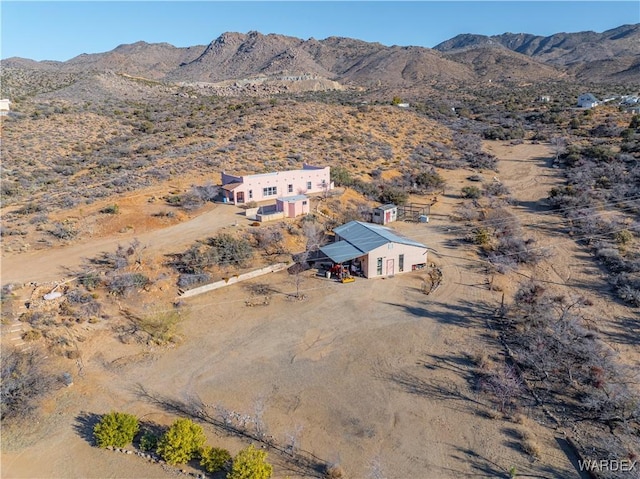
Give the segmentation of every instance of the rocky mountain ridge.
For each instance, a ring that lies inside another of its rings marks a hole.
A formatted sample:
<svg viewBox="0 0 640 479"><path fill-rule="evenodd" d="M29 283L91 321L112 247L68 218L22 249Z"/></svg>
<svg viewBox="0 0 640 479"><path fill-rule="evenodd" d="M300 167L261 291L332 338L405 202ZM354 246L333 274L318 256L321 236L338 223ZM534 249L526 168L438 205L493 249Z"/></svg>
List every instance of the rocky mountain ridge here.
<svg viewBox="0 0 640 479"><path fill-rule="evenodd" d="M437 45L434 49L414 46L390 46L342 37L329 37L323 40L299 38L276 34L225 32L208 45L176 47L167 43L138 42L119 46L109 52L80 55L64 62L48 61L39 62L15 57L2 60L3 82L16 90L15 71L30 71L51 77L48 82L60 89L57 78L109 73L116 73L170 84L206 86L215 90L218 86L228 93L231 84L240 92L256 93L265 85L270 85L269 92L343 89L348 88L380 89L389 88L404 92L415 91L437 85L459 85L490 81L503 82L574 80L586 82L640 83L640 24L623 26L604 32L559 33L548 37L509 33L493 36L463 34Z"/></svg>

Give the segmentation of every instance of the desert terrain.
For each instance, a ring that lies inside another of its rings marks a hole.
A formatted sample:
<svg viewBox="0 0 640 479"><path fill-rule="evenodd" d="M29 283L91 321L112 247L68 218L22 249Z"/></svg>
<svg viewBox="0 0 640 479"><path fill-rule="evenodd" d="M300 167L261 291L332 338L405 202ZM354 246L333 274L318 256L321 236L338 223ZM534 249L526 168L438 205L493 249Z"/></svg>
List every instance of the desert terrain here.
<svg viewBox="0 0 640 479"><path fill-rule="evenodd" d="M0 226L2 389L1 477L11 478L227 477L224 470L208 474L197 459L171 467L156 444L176 418L188 418L204 428L208 444L236 454L251 444L268 454L275 478L426 479L494 477L637 479L639 471L581 471L581 460L633 463L640 458L640 128L639 25L624 25L608 31L551 35L460 35L434 48L387 46L339 37L305 40L274 34L227 32L209 44L183 48L142 42L61 62L2 59L0 91L11 107L0 116L2 221ZM308 261L342 223L372 220L372 208L389 203L422 205L429 221L399 220L388 226L429 248L425 268L382 278L337 282ZM330 167L335 189L311 195L309 215L263 223L247 218L245 208L220 201L222 172L241 175L299 169L305 164ZM136 415L142 428L125 448L98 448L93 427L112 410ZM281 270L236 283L239 275L278 265ZM225 286L196 296L184 296L186 290L216 282ZM577 105L584 96L602 101Z"/></svg>
<svg viewBox="0 0 640 479"><path fill-rule="evenodd" d="M198 404L215 417L216 406L250 414L260 407L269 436L283 443L289 435L298 434L300 448L343 468L346 477L372 477L377 471L389 478L507 477L513 469L525 477L579 478L564 442L564 433L536 410L534 402L514 415L502 415L474 386L474 357L485 354L490 362L502 354L497 338L487 326L489 317L526 277L533 277L564 293L589 295L604 333L616 331L616 319L628 312L597 294L602 285L596 267L572 240L558 238L543 227L558 221L545 201L550 188L560 183L549 145L488 142L484 147L499 158L497 177L511 190L514 211L537 242L550 248L550 256L535 267L492 277L473 247L460 243L461 226L449 219L461 200L457 191L468 182L469 171L447 172L449 192L438 196L427 224L398 222L393 227L432 248L429 260L442 271L442 284L428 296L421 287L426 273L419 271L393 277L342 284L306 272L303 284L304 300L292 299L293 283L286 271L258 279L271 289L269 305L247 307L248 286L240 283L181 302L184 318L179 325L180 341L168 348L122 343L105 326L86 324L78 362L50 356L49 361L62 364L75 377L73 386L59 390L45 404L44 414L27 428L3 430L2 477L174 477L177 470L197 471L187 466L177 469L93 447L87 432L94 415L121 409L161 424L169 424L174 416L164 400ZM38 283L62 279L63 267L80 263L83 257L137 237L145 246L146 258L153 258L223 228L250 228L235 206L215 204L170 226L133 224L134 232L115 233L107 228L79 244L3 257L3 282ZM243 441L204 423L211 440L234 451ZM300 477L279 454L271 453L277 477ZM173 290L153 292L156 308L171 308ZM638 351L632 342L620 341L615 347L637 365ZM534 439L541 451L538 460L523 451L521 444L524 436ZM148 203L124 199L123 203L141 216ZM12 340L6 332L2 341Z"/></svg>

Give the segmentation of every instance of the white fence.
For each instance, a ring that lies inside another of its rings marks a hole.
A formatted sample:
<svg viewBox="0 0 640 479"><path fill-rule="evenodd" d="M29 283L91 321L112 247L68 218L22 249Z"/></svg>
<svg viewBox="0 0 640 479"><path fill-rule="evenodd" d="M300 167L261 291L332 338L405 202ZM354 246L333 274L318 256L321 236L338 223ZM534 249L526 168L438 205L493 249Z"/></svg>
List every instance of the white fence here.
<svg viewBox="0 0 640 479"><path fill-rule="evenodd" d="M200 294L218 289L226 286L274 272L282 271L290 266L290 264L284 263L278 263L263 268L238 275L235 275L216 282L188 290L180 293L180 297L183 298L195 296Z"/></svg>

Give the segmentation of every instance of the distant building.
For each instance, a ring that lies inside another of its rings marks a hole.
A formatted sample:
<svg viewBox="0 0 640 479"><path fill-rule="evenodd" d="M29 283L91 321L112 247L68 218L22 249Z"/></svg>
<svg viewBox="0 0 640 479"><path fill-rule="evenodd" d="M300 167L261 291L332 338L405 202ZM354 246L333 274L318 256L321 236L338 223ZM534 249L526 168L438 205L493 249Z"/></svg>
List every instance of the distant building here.
<svg viewBox="0 0 640 479"><path fill-rule="evenodd" d="M633 106L637 104L640 100L640 98L636 96L628 95L626 95L621 97L620 105L625 106Z"/></svg>
<svg viewBox="0 0 640 479"><path fill-rule="evenodd" d="M304 164L302 169L270 173L239 176L229 175L222 171L222 185L221 189L224 201L236 204L240 204L252 201L258 202L314 193L321 193L333 189L333 184L330 180L330 167L316 167Z"/></svg>
<svg viewBox="0 0 640 479"><path fill-rule="evenodd" d="M547 103L551 101L551 100L550 96L545 95L538 97L538 101L542 103Z"/></svg>
<svg viewBox="0 0 640 479"><path fill-rule="evenodd" d="M10 103L11 103L9 99L0 99L0 116L4 116L8 114L10 110Z"/></svg>
<svg viewBox="0 0 640 479"><path fill-rule="evenodd" d="M590 93L579 95L578 99L577 106L581 108L592 108L596 106L600 103L594 95Z"/></svg>

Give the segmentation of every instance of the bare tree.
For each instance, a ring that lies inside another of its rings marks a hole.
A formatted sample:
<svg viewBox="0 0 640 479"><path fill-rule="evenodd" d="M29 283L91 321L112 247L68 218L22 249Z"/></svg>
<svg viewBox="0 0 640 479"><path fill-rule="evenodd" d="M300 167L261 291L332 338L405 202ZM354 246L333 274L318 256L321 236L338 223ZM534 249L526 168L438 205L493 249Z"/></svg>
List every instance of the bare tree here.
<svg viewBox="0 0 640 479"><path fill-rule="evenodd" d="M44 356L38 350L33 350L22 352L16 349L12 349L3 351L0 388L1 396L1 416L2 421L18 420L26 418L33 412L39 400L53 389L55 382L54 378L44 370Z"/></svg>

